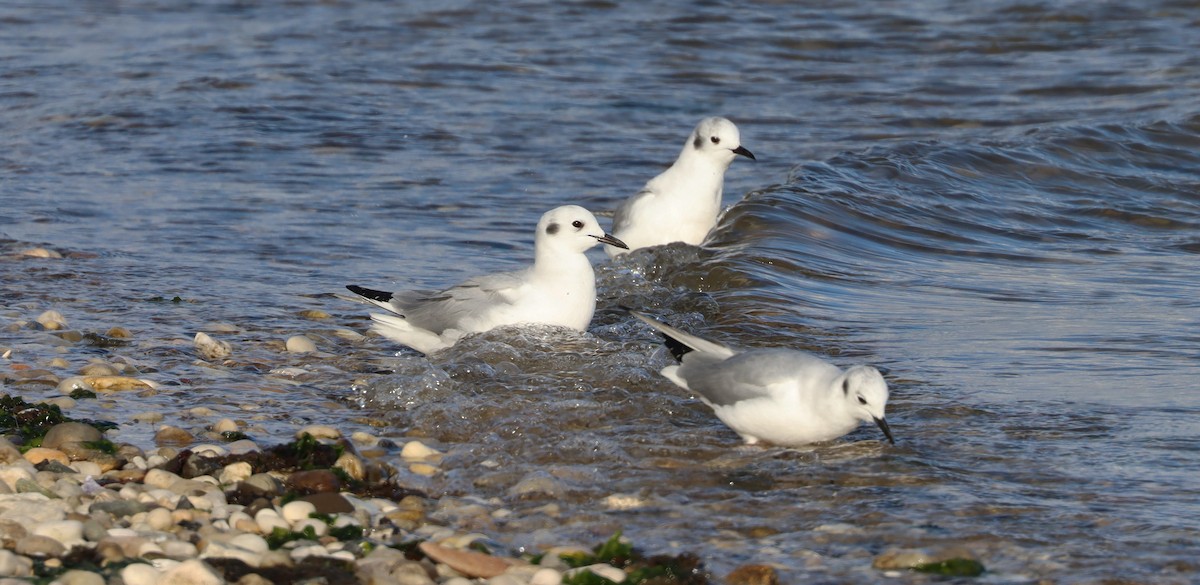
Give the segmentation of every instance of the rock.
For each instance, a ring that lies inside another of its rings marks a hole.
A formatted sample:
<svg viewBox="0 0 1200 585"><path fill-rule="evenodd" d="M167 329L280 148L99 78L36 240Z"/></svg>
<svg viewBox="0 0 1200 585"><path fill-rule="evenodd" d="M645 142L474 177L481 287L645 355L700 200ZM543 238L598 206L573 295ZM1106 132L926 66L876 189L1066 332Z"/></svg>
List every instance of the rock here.
<svg viewBox="0 0 1200 585"><path fill-rule="evenodd" d="M146 515L145 521L147 525L157 531L164 532L170 529L174 524L171 511L165 508L156 508L149 511Z"/></svg>
<svg viewBox="0 0 1200 585"><path fill-rule="evenodd" d="M419 549L436 562L444 564L465 576L476 578L491 578L502 574L517 561L474 552L449 548L429 541L419 543Z"/></svg>
<svg viewBox="0 0 1200 585"><path fill-rule="evenodd" d="M513 497L524 498L547 496L553 498L562 498L566 493L566 486L559 480L544 471L538 470L529 473L508 490L508 495Z"/></svg>
<svg viewBox="0 0 1200 585"><path fill-rule="evenodd" d="M726 578L727 585L779 585L779 579L777 572L774 568L766 565L752 564L747 564L735 568Z"/></svg>
<svg viewBox="0 0 1200 585"><path fill-rule="evenodd" d="M120 571L120 575L125 585L156 585L160 576L159 571L151 565L140 563L134 563L125 567Z"/></svg>
<svg viewBox="0 0 1200 585"><path fill-rule="evenodd" d="M57 577L55 583L61 585L105 585L106 582L103 576L97 573L87 571L77 570L69 570Z"/></svg>
<svg viewBox="0 0 1200 585"><path fill-rule="evenodd" d="M337 439L341 437L340 431L328 425L308 425L297 431L295 435L297 439L302 438L306 433L316 439Z"/></svg>
<svg viewBox="0 0 1200 585"><path fill-rule="evenodd" d="M229 343L215 339L203 332L198 332L193 339L193 345L201 356L206 359L214 361L223 359L231 355L232 349Z"/></svg>
<svg viewBox="0 0 1200 585"><path fill-rule="evenodd" d="M240 483L242 487L260 495L269 498L282 493L284 487L280 481L272 475L265 473L256 473Z"/></svg>
<svg viewBox="0 0 1200 585"><path fill-rule="evenodd" d="M312 513L316 512L316 506L310 502L299 500L295 500L282 506L280 514L285 520L294 525L302 520L307 520Z"/></svg>
<svg viewBox="0 0 1200 585"><path fill-rule="evenodd" d="M62 543L48 536L36 535L27 535L16 542L14 550L19 555L31 557L61 557L66 554L67 549Z"/></svg>
<svg viewBox="0 0 1200 585"><path fill-rule="evenodd" d="M370 447L375 446L379 441L380 439L368 433L360 431L356 431L351 435L351 439L355 444L366 447Z"/></svg>
<svg viewBox="0 0 1200 585"><path fill-rule="evenodd" d="M163 572L158 582L159 585L224 585L225 582L221 575L204 562L196 559L191 559L182 562L175 566Z"/></svg>
<svg viewBox="0 0 1200 585"><path fill-rule="evenodd" d="M104 332L105 335L114 339L129 339L133 337L133 334L127 328L119 326L109 327L108 331Z"/></svg>
<svg viewBox="0 0 1200 585"><path fill-rule="evenodd" d="M115 501L97 502L93 502L90 508L90 513L103 512L117 518L132 516L147 510L147 505L141 502L129 500L113 500Z"/></svg>
<svg viewBox="0 0 1200 585"><path fill-rule="evenodd" d="M157 445L170 445L185 446L195 442L195 437L189 432L180 428L168 425L163 425L155 435L154 440Z"/></svg>
<svg viewBox="0 0 1200 585"><path fill-rule="evenodd" d="M872 565L875 569L886 570L909 569L916 565L932 562L935 560L927 551L918 549L889 548L879 555L873 560Z"/></svg>
<svg viewBox="0 0 1200 585"><path fill-rule="evenodd" d="M626 580L626 573L622 570L605 563L599 563L570 570L565 573L565 578L570 578L582 571L588 571L598 576L616 583L620 583Z"/></svg>
<svg viewBox="0 0 1200 585"><path fill-rule="evenodd" d="M160 422L164 419L164 414L157 412L145 412L132 415L131 418L136 422L152 424Z"/></svg>
<svg viewBox="0 0 1200 585"><path fill-rule="evenodd" d="M97 392L108 393L123 391L141 391L152 390L155 388L155 384L149 381L131 377L114 375L115 376L84 376L82 379L91 389Z"/></svg>
<svg viewBox="0 0 1200 585"><path fill-rule="evenodd" d="M259 554L266 554L270 549L268 542L263 537L253 534L240 534L229 541L231 545Z"/></svg>
<svg viewBox="0 0 1200 585"><path fill-rule="evenodd" d="M425 460L441 453L440 452L427 446L421 442L413 440L405 444L401 451L401 457L408 460Z"/></svg>
<svg viewBox="0 0 1200 585"><path fill-rule="evenodd" d="M18 479L14 487L14 491L19 494L39 494L48 499L56 499L58 496L48 489L41 486L37 481L30 479Z"/></svg>
<svg viewBox="0 0 1200 585"><path fill-rule="evenodd" d="M53 331L65 329L67 325L65 318L58 311L52 310L46 310L34 320L41 325L43 329Z"/></svg>
<svg viewBox="0 0 1200 585"><path fill-rule="evenodd" d="M43 522L32 527L32 534L51 538L62 544L65 549L69 549L74 546L84 544L83 533L84 529L83 522L78 520L60 520L62 521Z"/></svg>
<svg viewBox="0 0 1200 585"><path fill-rule="evenodd" d="M249 573L242 576L239 580L235 582L235 585L274 585L270 580L256 573Z"/></svg>
<svg viewBox="0 0 1200 585"><path fill-rule="evenodd" d="M532 576L529 585L561 585L562 579L562 574L557 570L549 568L540 568Z"/></svg>
<svg viewBox="0 0 1200 585"><path fill-rule="evenodd" d="M339 494L334 492L324 492L301 497L296 501L304 501L312 504L317 513L330 515L339 514L349 514L354 512L354 507L346 498Z"/></svg>
<svg viewBox="0 0 1200 585"><path fill-rule="evenodd" d="M33 561L26 557L15 554L8 550L0 549L0 577L33 577Z"/></svg>
<svg viewBox="0 0 1200 585"><path fill-rule="evenodd" d="M24 458L31 463L35 465L48 460L55 461L61 464L66 465L70 464L70 460L64 452L54 449L40 447L36 447L31 449L24 454Z"/></svg>
<svg viewBox="0 0 1200 585"><path fill-rule="evenodd" d="M213 432L220 433L230 433L239 431L239 427L235 421L229 418L223 418L213 425L211 429Z"/></svg>
<svg viewBox="0 0 1200 585"><path fill-rule="evenodd" d="M337 492L341 490L341 482L334 473L328 470L309 470L295 472L290 475L287 482L291 489L301 494L308 494L328 492Z"/></svg>
<svg viewBox="0 0 1200 585"><path fill-rule="evenodd" d="M285 345L288 352L295 353L311 353L317 351L317 346L311 339L303 335L295 335L287 339Z"/></svg>
<svg viewBox="0 0 1200 585"><path fill-rule="evenodd" d="M63 445L98 441L103 438L103 434L97 429L87 424L76 422L67 422L56 425L49 430L43 439L41 446L48 449L58 449Z"/></svg>
<svg viewBox="0 0 1200 585"><path fill-rule="evenodd" d="M390 573L391 578L400 585L433 585L434 581L423 565L417 562L409 561L403 561L395 566Z"/></svg>
<svg viewBox="0 0 1200 585"><path fill-rule="evenodd" d="M230 464L223 468L218 476L218 481L223 485L231 484L247 480L253 475L253 470L251 464L243 461Z"/></svg>
<svg viewBox="0 0 1200 585"><path fill-rule="evenodd" d="M308 309L297 312L297 315L303 318L315 320L322 320L331 318L330 314L324 311L315 309Z"/></svg>
<svg viewBox="0 0 1200 585"><path fill-rule="evenodd" d="M119 372L117 368L110 364L94 362L84 366L79 370L79 374L85 377L96 376L116 376Z"/></svg>
<svg viewBox="0 0 1200 585"><path fill-rule="evenodd" d="M23 457L19 449L6 438L0 437L0 464L9 465L23 459Z"/></svg>
<svg viewBox="0 0 1200 585"><path fill-rule="evenodd" d="M290 531L291 526L278 512L271 508L265 508L260 510L255 514L254 519L261 534L270 535L275 528L279 528Z"/></svg>
<svg viewBox="0 0 1200 585"><path fill-rule="evenodd" d="M10 491L15 493L18 483L25 481L34 481L34 470L32 465L22 459L23 465L11 465L0 468L0 480L8 487Z"/></svg>
<svg viewBox="0 0 1200 585"><path fill-rule="evenodd" d="M59 259L63 258L62 254L56 251L41 247L22 250L19 255L32 258Z"/></svg>
<svg viewBox="0 0 1200 585"><path fill-rule="evenodd" d="M359 481L363 480L366 474L363 461L355 455L349 452L341 454L332 467L343 470L351 479Z"/></svg>

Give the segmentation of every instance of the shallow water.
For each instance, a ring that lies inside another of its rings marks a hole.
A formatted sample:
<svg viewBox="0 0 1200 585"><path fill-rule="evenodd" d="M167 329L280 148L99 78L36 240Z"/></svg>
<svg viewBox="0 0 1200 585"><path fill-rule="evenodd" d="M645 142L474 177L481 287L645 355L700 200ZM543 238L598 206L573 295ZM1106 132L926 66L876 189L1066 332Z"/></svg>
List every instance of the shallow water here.
<svg viewBox="0 0 1200 585"><path fill-rule="evenodd" d="M148 444L154 428L129 422L135 411L163 411L172 425L203 426L184 409L200 405L249 422L252 436L282 439L298 425L318 421L395 437L419 436L449 452L442 476L405 478L432 493L514 511L477 527L506 548L598 541L619 528L648 552L696 551L718 575L742 562L779 562L789 582L927 581L918 575L887 576L870 565L886 547L965 546L988 566L987 582L1193 581L1200 511L1193 471L1199 462L1200 304L1195 295L1200 244L1200 11L1192 3L846 2L804 6L767 2L619 5L605 2L493 4L464 1L439 9L348 0L343 2L6 4L0 8L0 118L8 148L0 153L1 347L14 349L10 361L40 367L63 356L68 376L92 358L128 361L164 389L139 400L119 395L78 406L124 423L117 439ZM705 250L674 245L609 262L595 252L602 299L589 336L542 330L500 331L472 338L431 361L376 339L348 342L336 330L366 328L365 309L331 297L345 285L433 287L527 262L536 217L562 202L608 211L671 160L697 119L713 113L733 118L759 162L735 161L726 180L727 213ZM655 374L668 359L648 330L619 313L618 303L644 308L686 328L741 345L783 344L886 368L893 393L888 415L899 442L891 448L866 426L842 441L800 450L746 448L702 406ZM135 333L128 345L65 342L27 323L47 308L59 310L74 330L99 333L119 324ZM200 330L234 344L228 365L200 362L189 341ZM286 355L281 341L300 332L316 339L321 355ZM39 244L65 253L60 260L20 258L15 253ZM5 382L5 392L51 396L52 386ZM304 319L304 309L324 309L331 319Z"/></svg>

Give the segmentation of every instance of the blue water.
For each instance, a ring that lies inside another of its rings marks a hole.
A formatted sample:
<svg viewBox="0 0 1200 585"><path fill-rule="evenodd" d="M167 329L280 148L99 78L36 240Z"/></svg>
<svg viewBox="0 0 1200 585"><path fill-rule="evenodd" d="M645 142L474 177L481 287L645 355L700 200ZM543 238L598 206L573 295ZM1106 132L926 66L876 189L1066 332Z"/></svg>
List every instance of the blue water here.
<svg viewBox="0 0 1200 585"><path fill-rule="evenodd" d="M328 422L396 437L421 436L449 453L443 475L413 484L445 498L480 497L516 513L488 529L489 537L512 549L570 541L592 544L620 528L648 552L697 551L719 575L741 562L777 562L789 582L926 581L917 575L886 576L870 563L885 548L965 546L988 567L987 582L1195 581L1200 421L1200 260L1200 9L1190 2L830 2L480 3L345 2L7 3L0 5L0 282L0 347L15 350L9 361L43 367L55 356L69 361L64 378L92 358L129 360L167 389L137 406L168 412L168 424L201 425L172 413L203 404L282 439L304 422ZM609 211L673 159L694 122L710 114L734 119L759 162L737 160L726 177L727 213L703 250L672 246L611 263L595 254L601 299L590 337L485 335L430 361L377 340L347 342L336 329L365 330L364 308L331 297L347 283L396 288L445 286L479 272L519 267L529 260L533 225L543 211L566 202ZM870 428L812 450L745 449L705 408L655 374L668 358L616 305L640 306L690 329L743 346L783 344L886 368L893 393L888 415L900 444L882 449ZM134 331L134 342L120 349L58 343L27 323L47 308L59 310L74 329L100 333L117 324ZM234 343L232 363L215 368L198 363L188 340L203 329ZM509 489L533 472L554 476L564 491L554 496L514 498ZM277 344L297 332L316 338L321 356L289 356ZM631 513L606 509L610 494L635 494L647 504ZM16 253L39 245L65 254L62 260L23 259ZM126 423L115 439L145 443L153 430ZM111 419L133 414L118 396L98 410ZM4 383L7 393L52 395L51 387ZM269 373L284 365L308 369L297 381ZM327 311L327 321L300 317L305 308ZM563 508L555 518L538 509L552 500Z"/></svg>

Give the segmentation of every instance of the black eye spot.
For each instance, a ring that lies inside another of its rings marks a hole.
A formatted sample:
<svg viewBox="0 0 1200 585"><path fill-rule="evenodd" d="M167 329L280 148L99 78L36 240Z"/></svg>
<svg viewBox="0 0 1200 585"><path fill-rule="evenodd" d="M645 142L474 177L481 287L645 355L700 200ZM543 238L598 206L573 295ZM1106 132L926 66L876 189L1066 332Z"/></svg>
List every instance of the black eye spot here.
<svg viewBox="0 0 1200 585"><path fill-rule="evenodd" d="M867 405L867 400L863 397L861 396L857 396L858 400L861 405Z"/></svg>
<svg viewBox="0 0 1200 585"><path fill-rule="evenodd" d="M844 379L842 386L842 389L845 396L848 396L849 390L849 383L848 379Z"/></svg>
<svg viewBox="0 0 1200 585"><path fill-rule="evenodd" d="M720 138L716 136L712 136L710 139L713 144L719 144L720 142Z"/></svg>
<svg viewBox="0 0 1200 585"><path fill-rule="evenodd" d="M584 223L580 220L576 220L572 222L572 226L576 228L578 231L578 229L582 229L584 227Z"/></svg>
<svg viewBox="0 0 1200 585"><path fill-rule="evenodd" d="M692 143L694 149L698 149L701 147L702 143L702 138L698 135L696 135Z"/></svg>
<svg viewBox="0 0 1200 585"><path fill-rule="evenodd" d="M554 235L559 229L559 225L556 223L552 223L547 226L545 231L549 235Z"/></svg>

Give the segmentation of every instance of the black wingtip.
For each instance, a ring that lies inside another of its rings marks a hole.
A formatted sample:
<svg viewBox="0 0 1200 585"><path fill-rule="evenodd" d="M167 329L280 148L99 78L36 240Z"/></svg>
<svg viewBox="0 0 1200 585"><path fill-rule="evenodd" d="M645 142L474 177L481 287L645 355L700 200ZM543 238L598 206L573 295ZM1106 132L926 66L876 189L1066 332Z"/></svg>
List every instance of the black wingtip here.
<svg viewBox="0 0 1200 585"><path fill-rule="evenodd" d="M659 333L664 339L665 345L677 362L681 361L684 355L694 350L694 349L660 331ZM618 305L620 309L633 314L635 311L629 307L624 305Z"/></svg>
<svg viewBox="0 0 1200 585"><path fill-rule="evenodd" d="M664 339L665 345L677 362L681 362L683 358L682 357L694 349L665 334L660 333Z"/></svg>
<svg viewBox="0 0 1200 585"><path fill-rule="evenodd" d="M369 289L355 285L347 285L346 288L352 292L365 298L381 302L388 302L393 298L393 293Z"/></svg>

